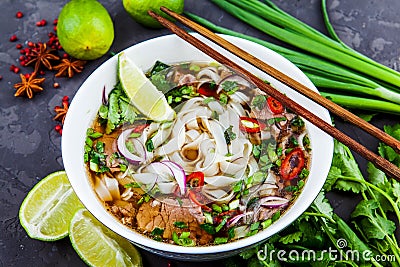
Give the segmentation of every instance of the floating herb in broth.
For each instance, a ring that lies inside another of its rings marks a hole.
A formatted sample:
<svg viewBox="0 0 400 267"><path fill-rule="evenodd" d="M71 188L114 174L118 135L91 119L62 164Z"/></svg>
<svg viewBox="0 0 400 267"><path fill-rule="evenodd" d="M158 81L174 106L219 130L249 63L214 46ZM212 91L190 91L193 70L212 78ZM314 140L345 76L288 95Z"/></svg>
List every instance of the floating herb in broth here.
<svg viewBox="0 0 400 267"><path fill-rule="evenodd" d="M107 209L126 226L155 240L183 246L201 246L222 244L256 234L276 221L295 200L305 183L309 172L311 149L304 121L281 105L279 101L263 93L244 77L225 66L215 63L193 62L169 66L158 61L145 75L163 92L169 105L175 109L176 116L172 121L154 122L137 112L118 83L100 107L97 117L88 131L84 159L95 190Z"/></svg>

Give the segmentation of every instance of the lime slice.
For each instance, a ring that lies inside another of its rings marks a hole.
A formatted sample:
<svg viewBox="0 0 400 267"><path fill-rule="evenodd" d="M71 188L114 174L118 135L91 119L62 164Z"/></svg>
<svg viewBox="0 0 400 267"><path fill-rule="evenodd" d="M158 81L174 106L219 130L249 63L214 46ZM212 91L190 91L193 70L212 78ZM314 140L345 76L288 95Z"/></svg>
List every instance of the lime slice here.
<svg viewBox="0 0 400 267"><path fill-rule="evenodd" d="M120 53L118 59L118 75L123 89L129 98L132 105L136 107L139 112L140 112L148 118L155 121L165 121L172 120L175 115L175 111L170 107L165 98L164 94L157 89L145 75L139 67L123 53Z"/></svg>
<svg viewBox="0 0 400 267"><path fill-rule="evenodd" d="M75 250L85 263L91 266L116 266L120 267L127 266L134 266L139 267L143 266L141 256L136 248L128 241L110 230L104 226L85 209L80 209L75 214L70 224L69 235L73 246Z"/></svg>
<svg viewBox="0 0 400 267"><path fill-rule="evenodd" d="M70 221L76 211L83 207L72 188L64 171L59 171L48 175L37 184L33 188L28 194L21 205L19 212L19 218L21 224L31 238L47 241L52 241L60 239L68 235L68 229Z"/></svg>

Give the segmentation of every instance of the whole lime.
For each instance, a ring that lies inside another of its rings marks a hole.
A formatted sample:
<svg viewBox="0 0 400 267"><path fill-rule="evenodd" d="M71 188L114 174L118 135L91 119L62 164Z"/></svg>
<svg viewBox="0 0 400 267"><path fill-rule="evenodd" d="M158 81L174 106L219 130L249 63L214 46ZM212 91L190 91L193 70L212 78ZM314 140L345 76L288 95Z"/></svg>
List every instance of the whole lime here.
<svg viewBox="0 0 400 267"><path fill-rule="evenodd" d="M122 0L124 8L133 19L137 22L145 26L153 28L162 28L161 24L149 15L146 11L151 10L160 15L168 19L168 15L161 11L159 7L164 6L179 14L183 12L184 6L184 0Z"/></svg>
<svg viewBox="0 0 400 267"><path fill-rule="evenodd" d="M84 60L92 60L101 57L108 51L114 40L114 25L108 12L97 0L72 0L64 6L59 14L57 28L57 34L61 45L66 52L73 57Z"/></svg>

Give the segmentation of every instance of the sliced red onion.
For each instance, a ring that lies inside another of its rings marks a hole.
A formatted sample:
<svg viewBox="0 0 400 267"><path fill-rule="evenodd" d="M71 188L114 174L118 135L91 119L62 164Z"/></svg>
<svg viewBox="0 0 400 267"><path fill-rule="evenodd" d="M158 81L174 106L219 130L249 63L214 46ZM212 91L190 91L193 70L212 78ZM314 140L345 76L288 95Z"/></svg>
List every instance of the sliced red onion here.
<svg viewBox="0 0 400 267"><path fill-rule="evenodd" d="M186 191L186 175L183 168L178 164L172 161L163 161L159 162L169 167L172 172L174 177L177 182L180 189L181 195L185 195Z"/></svg>
<svg viewBox="0 0 400 267"><path fill-rule="evenodd" d="M227 221L227 226L228 228L236 224L239 220L247 215L247 213L241 213L243 214L239 214L231 218Z"/></svg>
<svg viewBox="0 0 400 267"><path fill-rule="evenodd" d="M163 177L167 176L168 177L172 177L176 180L179 187L182 195L184 195L186 191L186 175L182 167L176 163L171 161L163 161L159 162L153 162L147 166L145 167L146 171L145 173L147 172L156 174L158 177L158 182L161 183L168 183L168 179L166 180L161 177Z"/></svg>
<svg viewBox="0 0 400 267"><path fill-rule="evenodd" d="M197 79L199 79L199 80L205 77L209 78L217 83L220 81L220 77L217 72L217 70L213 67L208 67L204 68L197 73Z"/></svg>
<svg viewBox="0 0 400 267"><path fill-rule="evenodd" d="M217 93L218 93L222 90L222 86L221 86L224 82L229 81L235 82L239 85L242 85L246 87L252 87L252 84L246 79L242 76L237 74L232 74L234 75L230 75L222 79L218 84Z"/></svg>
<svg viewBox="0 0 400 267"><path fill-rule="evenodd" d="M106 88L104 85L102 93L102 103L103 105L107 105L108 103L108 98L106 94Z"/></svg>
<svg viewBox="0 0 400 267"><path fill-rule="evenodd" d="M284 206L288 204L289 202L289 200L285 198L281 197L273 196L267 196L269 197L262 198L259 203L262 206L270 208L276 208Z"/></svg>
<svg viewBox="0 0 400 267"><path fill-rule="evenodd" d="M132 131L132 129L127 129L122 132L119 136L117 140L117 148L118 150L128 161L129 162L133 164L139 164L145 161L146 159L146 150L144 146L139 139L135 138L132 138L131 140L138 155L136 155L132 153L127 149L126 145L126 141L129 137Z"/></svg>
<svg viewBox="0 0 400 267"><path fill-rule="evenodd" d="M169 177L173 177L174 174L173 173L170 167L169 167L161 162L152 162L143 169L142 173L151 173L156 174L161 177L158 178L158 182L167 182L170 180ZM167 179L164 178L167 177Z"/></svg>
<svg viewBox="0 0 400 267"><path fill-rule="evenodd" d="M133 179L138 183L139 183L141 188L147 193L151 191L154 187L158 180L159 176L157 173L137 173L133 175Z"/></svg>

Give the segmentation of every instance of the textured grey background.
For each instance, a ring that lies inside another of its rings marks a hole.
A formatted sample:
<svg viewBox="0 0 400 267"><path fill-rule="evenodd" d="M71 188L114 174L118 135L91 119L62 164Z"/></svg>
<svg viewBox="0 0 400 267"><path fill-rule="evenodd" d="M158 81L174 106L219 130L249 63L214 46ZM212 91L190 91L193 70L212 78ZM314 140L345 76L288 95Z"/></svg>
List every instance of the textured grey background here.
<svg viewBox="0 0 400 267"><path fill-rule="evenodd" d="M52 243L46 243L30 239L20 225L17 217L19 206L26 194L41 178L54 171L63 169L60 146L62 137L54 130L55 123L52 119L54 115L53 109L55 105L60 105L62 97L66 95L71 98L88 75L103 62L108 59L108 55L89 63L83 72L72 79L59 78L55 79L49 76L45 83L45 91L37 95L31 100L24 98L15 98L12 86L18 80L18 76L8 70L11 64L20 65L17 61L19 54L14 43L9 42L9 36L16 34L22 42L29 40L36 42L46 40L47 33L53 29L51 23L67 0L0 0L0 73L3 77L0 83L0 266L85 266L71 247L68 238ZM330 16L335 28L342 40L357 50L394 69L399 70L400 28L400 0L329 0L328 4ZM115 27L115 40L111 50L117 52L145 40L170 33L166 30L157 30L147 29L133 22L127 15L123 9L121 1L106 1L101 1L112 15ZM201 15L220 25L248 34L271 40L263 34L238 21L216 7L207 0L186 0L185 10ZM273 0L285 10L320 30L325 31L322 21L319 0ZM336 119L337 127L364 143L371 149L376 149L377 141L361 131ZM350 210L354 204L352 196L341 194L330 194L330 198L337 212L347 218ZM167 260L151 254L143 252L145 266L167 266L168 262L175 266L200 266L205 263L185 263ZM378 126L399 122L399 116L379 115L372 122ZM48 26L40 28L35 26L36 21L48 19ZM16 11L22 11L26 16L22 19L15 19ZM208 266L221 266L222 261L207 263ZM59 82L62 86L57 89L52 88L53 81ZM365 166L365 161L357 157L361 165Z"/></svg>

